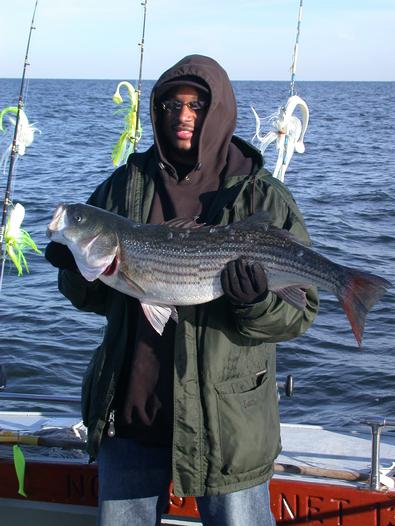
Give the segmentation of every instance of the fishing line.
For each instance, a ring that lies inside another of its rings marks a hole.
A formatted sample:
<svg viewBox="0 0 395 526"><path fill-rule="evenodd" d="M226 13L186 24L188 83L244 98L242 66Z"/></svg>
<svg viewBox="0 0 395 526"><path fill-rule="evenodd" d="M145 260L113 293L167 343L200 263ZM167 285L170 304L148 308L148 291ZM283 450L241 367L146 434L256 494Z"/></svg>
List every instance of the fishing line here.
<svg viewBox="0 0 395 526"><path fill-rule="evenodd" d="M23 112L24 102L24 95L27 89L26 75L27 67L30 65L29 60L29 53L32 33L35 28L34 23L38 2L38 0L35 0L35 2L28 38L21 81L17 107L15 125L11 149L8 174L3 204L1 225L0 230L0 256L1 260L0 281L0 289L1 291L3 281L6 253L5 233L7 224L9 206L12 205L12 192L14 180L14 170L16 161L19 153L23 154L19 150L18 143L19 125L22 117L25 117Z"/></svg>

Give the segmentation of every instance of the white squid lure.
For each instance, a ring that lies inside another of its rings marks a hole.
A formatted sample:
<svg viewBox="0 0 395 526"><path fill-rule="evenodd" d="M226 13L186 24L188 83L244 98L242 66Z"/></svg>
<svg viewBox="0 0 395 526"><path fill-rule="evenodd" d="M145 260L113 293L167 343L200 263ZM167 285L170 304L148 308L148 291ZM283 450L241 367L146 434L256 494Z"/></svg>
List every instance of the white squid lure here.
<svg viewBox="0 0 395 526"><path fill-rule="evenodd" d="M17 135L16 142L17 153L22 156L25 154L26 148L30 146L33 143L35 131L39 131L34 125L29 123L28 119L23 109L21 107L19 110L19 115ZM8 113L18 114L18 108L14 106L10 106L3 109L0 113L0 131L4 133L3 120L4 116ZM16 120L11 117L9 117L10 122L15 126Z"/></svg>
<svg viewBox="0 0 395 526"><path fill-rule="evenodd" d="M28 274L29 270L24 253L26 249L30 249L39 254L42 253L38 248L28 232L22 229L21 226L25 213L25 209L20 203L16 203L9 214L4 236L6 253L14 264L18 272L18 276L23 275L23 266Z"/></svg>
<svg viewBox="0 0 395 526"><path fill-rule="evenodd" d="M305 149L303 140L309 121L309 110L305 101L298 96L292 95L288 100L285 106L280 107L277 113L269 119L273 129L264 135L261 132L262 125L261 120L254 108L251 108L254 114L256 121L256 131L252 141L253 145L257 147L263 156L266 149L272 142L276 141L276 146L278 153L276 165L272 175L283 182L285 177L285 173L294 152L300 153L304 153ZM292 113L299 107L301 113L302 121Z"/></svg>

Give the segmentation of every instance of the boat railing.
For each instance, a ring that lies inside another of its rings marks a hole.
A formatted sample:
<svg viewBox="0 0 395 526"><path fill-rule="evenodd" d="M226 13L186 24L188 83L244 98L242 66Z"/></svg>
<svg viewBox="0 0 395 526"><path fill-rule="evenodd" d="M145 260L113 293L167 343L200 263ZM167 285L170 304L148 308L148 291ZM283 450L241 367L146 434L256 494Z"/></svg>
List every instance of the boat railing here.
<svg viewBox="0 0 395 526"><path fill-rule="evenodd" d="M53 395L39 394L30 394L11 392L0 392L0 400L3 399L14 401L22 400L26 402L34 402L69 403L74 403L78 404L82 401L80 397L66 396Z"/></svg>
<svg viewBox="0 0 395 526"><path fill-rule="evenodd" d="M371 488L375 490L380 490L380 442L382 430L387 427L395 428L395 420L382 417L373 417L360 422L367 425L371 428L372 435L371 458L371 466L370 479L369 483Z"/></svg>
<svg viewBox="0 0 395 526"><path fill-rule="evenodd" d="M369 473L338 471L331 469L318 468L312 469L306 467L280 464L275 464L275 472L280 473L286 473L310 476L316 476L360 482L368 482L371 489L378 491L385 482L385 470L380 469L380 443L382 431L386 428L395 428L395 419L390 419L383 417L372 417L360 421L360 424L368 425L371 429L371 468ZM0 400L8 400L30 402L57 403L80 404L80 397L76 396L68 396L37 394L30 394L4 391L0 387ZM285 382L277 385L279 390L283 391L286 396L292 396L293 386L293 380L291 376L288 376ZM84 449L86 445L84 442L71 440L73 441L63 441L60 447ZM47 445L56 446L54 441L50 439ZM45 438L40 445L45 445Z"/></svg>

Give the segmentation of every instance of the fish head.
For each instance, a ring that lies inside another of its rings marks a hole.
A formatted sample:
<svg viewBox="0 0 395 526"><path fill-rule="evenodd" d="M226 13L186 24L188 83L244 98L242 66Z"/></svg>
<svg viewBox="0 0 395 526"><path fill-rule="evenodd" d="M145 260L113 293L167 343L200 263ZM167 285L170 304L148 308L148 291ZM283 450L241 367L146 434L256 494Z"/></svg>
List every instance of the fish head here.
<svg viewBox="0 0 395 526"><path fill-rule="evenodd" d="M56 209L50 223L47 228L47 236L53 241L66 245L70 250L82 275L90 282L96 279L114 264L119 245L116 230L111 227L111 214L104 210L85 204L73 204L69 205L61 204Z"/></svg>

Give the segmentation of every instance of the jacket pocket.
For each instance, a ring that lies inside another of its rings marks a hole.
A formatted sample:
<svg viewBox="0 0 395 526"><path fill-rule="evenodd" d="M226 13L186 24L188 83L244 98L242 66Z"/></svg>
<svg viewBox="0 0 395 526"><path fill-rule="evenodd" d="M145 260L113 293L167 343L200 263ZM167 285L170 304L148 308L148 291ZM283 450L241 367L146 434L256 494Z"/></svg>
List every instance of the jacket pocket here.
<svg viewBox="0 0 395 526"><path fill-rule="evenodd" d="M266 370L257 374L221 383L215 386L217 401L221 455L222 455L222 474L228 474L245 473L271 464L279 451L279 421L276 391L268 380Z"/></svg>

